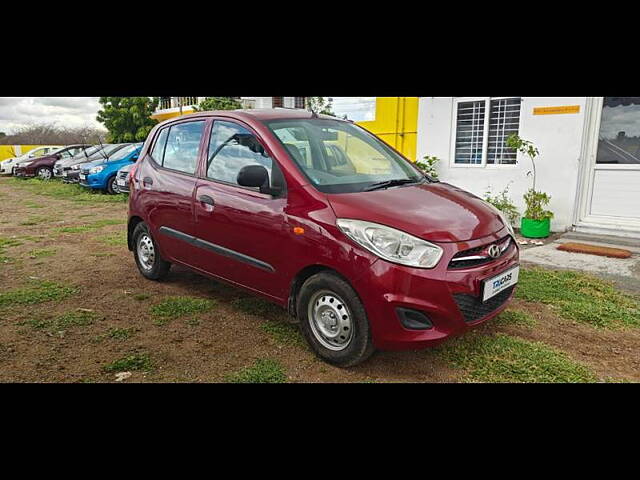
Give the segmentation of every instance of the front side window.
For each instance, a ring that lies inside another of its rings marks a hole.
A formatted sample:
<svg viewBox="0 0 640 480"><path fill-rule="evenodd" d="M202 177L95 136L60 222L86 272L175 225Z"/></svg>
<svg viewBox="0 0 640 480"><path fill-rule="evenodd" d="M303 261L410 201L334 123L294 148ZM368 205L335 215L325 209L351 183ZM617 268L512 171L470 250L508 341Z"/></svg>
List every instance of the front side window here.
<svg viewBox="0 0 640 480"><path fill-rule="evenodd" d="M205 121L195 121L191 122L181 123L162 130L159 135L151 155L154 160L160 165L166 168L179 171L190 174L195 174L197 168L199 147L204 128Z"/></svg>
<svg viewBox="0 0 640 480"><path fill-rule="evenodd" d="M516 165L516 151L505 146L509 135L518 134L519 130L521 98L517 97L463 101L458 102L455 111L455 132L454 163L460 165Z"/></svg>
<svg viewBox="0 0 640 480"><path fill-rule="evenodd" d="M266 123L284 146L291 157L318 190L327 193L349 193L370 190L379 187L423 182L426 178L406 160L371 134L348 122L325 119L302 119L298 120L275 120Z"/></svg>
<svg viewBox="0 0 640 480"><path fill-rule="evenodd" d="M208 152L207 169L207 177L216 180L237 185L237 177L243 167L250 165L261 165L265 167L273 187L274 176L272 175L273 161L255 136L250 131L238 124L225 121L215 121L212 128Z"/></svg>

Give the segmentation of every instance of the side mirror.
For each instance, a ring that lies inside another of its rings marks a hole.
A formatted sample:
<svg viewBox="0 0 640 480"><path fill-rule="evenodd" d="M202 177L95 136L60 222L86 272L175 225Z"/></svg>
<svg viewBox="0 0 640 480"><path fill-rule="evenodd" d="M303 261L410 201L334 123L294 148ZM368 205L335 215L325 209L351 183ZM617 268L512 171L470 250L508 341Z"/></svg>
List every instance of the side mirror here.
<svg viewBox="0 0 640 480"><path fill-rule="evenodd" d="M248 187L260 188L262 193L264 189L269 190L269 177L267 169L263 166L259 165L249 165L242 168L238 174L237 179L238 185Z"/></svg>

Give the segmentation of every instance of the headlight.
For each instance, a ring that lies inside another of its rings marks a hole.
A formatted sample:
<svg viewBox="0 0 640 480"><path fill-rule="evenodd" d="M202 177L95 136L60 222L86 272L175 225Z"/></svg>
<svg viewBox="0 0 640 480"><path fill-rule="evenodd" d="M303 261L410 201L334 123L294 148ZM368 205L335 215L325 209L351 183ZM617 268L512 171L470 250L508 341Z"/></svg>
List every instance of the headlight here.
<svg viewBox="0 0 640 480"><path fill-rule="evenodd" d="M99 173L104 170L104 166L98 166L91 168L89 171L90 174L95 174Z"/></svg>
<svg viewBox="0 0 640 480"><path fill-rule="evenodd" d="M501 219L507 228L508 232L515 238L515 233L513 227L510 222L506 217L501 211L498 211Z"/></svg>
<svg viewBox="0 0 640 480"><path fill-rule="evenodd" d="M363 247L380 257L391 262L419 268L435 268L444 251L438 246L393 228L378 224L364 221L347 219L337 219L337 226L350 238Z"/></svg>
<svg viewBox="0 0 640 480"><path fill-rule="evenodd" d="M71 169L74 170L78 170L80 169L80 165L78 164L71 166Z"/></svg>

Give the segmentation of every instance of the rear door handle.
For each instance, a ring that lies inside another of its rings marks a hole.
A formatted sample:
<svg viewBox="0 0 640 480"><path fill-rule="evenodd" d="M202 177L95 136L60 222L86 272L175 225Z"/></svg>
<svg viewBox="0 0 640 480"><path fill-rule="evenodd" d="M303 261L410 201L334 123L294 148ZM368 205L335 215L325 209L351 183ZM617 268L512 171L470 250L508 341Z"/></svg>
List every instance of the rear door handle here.
<svg viewBox="0 0 640 480"><path fill-rule="evenodd" d="M203 195L199 197L199 201L203 204L206 204L212 206L212 207L215 206L215 203L213 198L207 195Z"/></svg>

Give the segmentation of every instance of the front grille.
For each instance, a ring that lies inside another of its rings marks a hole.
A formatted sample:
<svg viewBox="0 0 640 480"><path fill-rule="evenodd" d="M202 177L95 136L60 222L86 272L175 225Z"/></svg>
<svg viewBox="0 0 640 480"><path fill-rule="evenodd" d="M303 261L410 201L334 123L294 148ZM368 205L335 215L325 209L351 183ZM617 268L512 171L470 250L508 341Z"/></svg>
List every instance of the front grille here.
<svg viewBox="0 0 640 480"><path fill-rule="evenodd" d="M120 173L119 171L118 177L121 179L126 179L129 173L128 171L122 171Z"/></svg>
<svg viewBox="0 0 640 480"><path fill-rule="evenodd" d="M493 242L477 247L459 252L453 257L448 266L449 269L459 269L477 266L489 263L500 258L508 252L513 246L513 242L511 236L508 235L495 242ZM498 245L501 249L500 255L494 258L484 254L487 248L494 244ZM467 257L480 257L478 258L471 258L467 259Z"/></svg>
<svg viewBox="0 0 640 480"><path fill-rule="evenodd" d="M463 316L466 323L471 323L480 319L492 313L504 304L508 299L516 286L512 286L499 293L484 303L481 300L481 298L466 294L454 294L453 296L459 309Z"/></svg>

